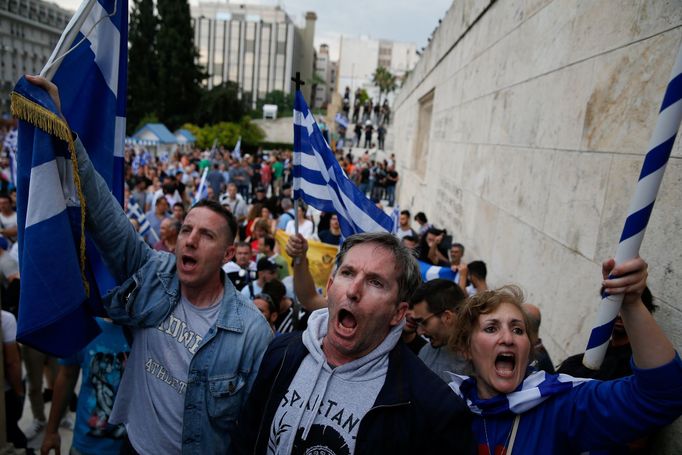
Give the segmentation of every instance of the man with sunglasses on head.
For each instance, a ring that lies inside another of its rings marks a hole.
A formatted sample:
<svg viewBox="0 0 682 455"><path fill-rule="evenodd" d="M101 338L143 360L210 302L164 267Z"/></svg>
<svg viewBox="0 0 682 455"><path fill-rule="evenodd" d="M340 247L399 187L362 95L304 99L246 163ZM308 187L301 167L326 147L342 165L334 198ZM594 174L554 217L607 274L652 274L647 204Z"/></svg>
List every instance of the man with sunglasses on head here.
<svg viewBox="0 0 682 455"><path fill-rule="evenodd" d="M435 373L447 383L451 380L447 372L462 374L470 374L469 365L465 360L453 352L448 346L448 342L453 332L453 328L457 319L457 310L464 303L466 296L458 285L449 280L441 279L435 279L422 284L414 293L411 299L411 311L412 321L417 327L417 333L430 341L419 350L419 358Z"/></svg>

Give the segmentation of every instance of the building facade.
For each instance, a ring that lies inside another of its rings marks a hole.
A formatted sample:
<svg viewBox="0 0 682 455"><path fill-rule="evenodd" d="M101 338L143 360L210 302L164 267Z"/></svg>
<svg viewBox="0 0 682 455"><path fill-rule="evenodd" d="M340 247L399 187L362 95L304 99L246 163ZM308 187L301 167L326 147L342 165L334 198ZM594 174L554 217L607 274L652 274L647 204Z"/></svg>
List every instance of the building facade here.
<svg viewBox="0 0 682 455"><path fill-rule="evenodd" d="M9 94L18 79L25 74L36 74L40 72L47 61L73 13L61 8L54 4L38 0L0 0L0 114L7 114L9 110Z"/></svg>
<svg viewBox="0 0 682 455"><path fill-rule="evenodd" d="M488 264L488 282L493 288L508 283L519 283L529 300L542 309L541 339L555 363L584 351L600 300L601 261L614 255L675 59L682 40L682 9L680 1L650 0L643 2L602 1L596 2L497 0L454 2L419 61L396 96L387 146L395 151L400 177L398 196L402 208L425 212L430 220L466 246L465 261L481 259ZM678 241L682 226L682 142L678 134L639 254L649 262L648 285L659 308L654 315L675 346L682 347L682 242ZM656 435L648 453L682 454L682 418Z"/></svg>
<svg viewBox="0 0 682 455"><path fill-rule="evenodd" d="M335 89L336 85L337 62L330 61L329 48L328 44L321 44L316 56L315 71L316 76L315 93L313 101L313 107L318 108L325 108L332 100L332 95Z"/></svg>
<svg viewBox="0 0 682 455"><path fill-rule="evenodd" d="M195 41L199 54L199 62L208 74L207 85L209 89L232 80L240 86L240 93L255 105L256 100L275 90L291 93L291 76L298 70L303 80L310 80L313 74L314 60L313 38L316 18L315 13L307 12L305 27L299 28L281 7L265 5L209 2L201 2L191 6L191 13L194 23Z"/></svg>
<svg viewBox="0 0 682 455"><path fill-rule="evenodd" d="M351 37L341 36L336 89L337 94L343 95L347 86L353 95L358 88L365 89L371 98L378 100L379 91L372 81L374 73L379 66L385 67L400 80L416 65L418 58L416 44L372 39L365 36L359 37Z"/></svg>

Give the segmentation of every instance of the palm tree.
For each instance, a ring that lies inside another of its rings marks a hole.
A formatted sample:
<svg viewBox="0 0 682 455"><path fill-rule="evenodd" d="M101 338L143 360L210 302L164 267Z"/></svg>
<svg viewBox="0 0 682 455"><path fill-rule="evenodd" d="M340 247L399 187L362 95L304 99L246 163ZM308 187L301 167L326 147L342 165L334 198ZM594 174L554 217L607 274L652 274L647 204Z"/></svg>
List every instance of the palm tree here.
<svg viewBox="0 0 682 455"><path fill-rule="evenodd" d="M396 76L391 73L388 69L382 66L379 66L374 73L373 78L373 83L379 88L380 92L380 97L379 102L381 102L381 97L385 92L386 96L397 88L397 80Z"/></svg>

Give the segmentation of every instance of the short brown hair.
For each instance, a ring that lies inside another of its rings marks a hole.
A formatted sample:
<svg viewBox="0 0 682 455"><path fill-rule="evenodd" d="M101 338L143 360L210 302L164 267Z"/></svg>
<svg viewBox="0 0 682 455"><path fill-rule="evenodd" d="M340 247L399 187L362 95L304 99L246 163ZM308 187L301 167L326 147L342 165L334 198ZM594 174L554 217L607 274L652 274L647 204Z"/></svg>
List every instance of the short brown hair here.
<svg viewBox="0 0 682 455"><path fill-rule="evenodd" d="M518 308L522 315L526 329L526 333L530 341L530 348L529 360L532 360L535 346L538 335L532 330L528 315L523 309L524 297L522 290L517 285L507 285L498 289L486 291L474 295L468 298L465 304L460 307L457 320L450 343L450 347L455 351L463 355L468 356L470 349L472 335L479 321L479 316L493 312L503 303L508 303L513 305Z"/></svg>
<svg viewBox="0 0 682 455"><path fill-rule="evenodd" d="M212 211L222 217L226 223L228 245L232 245L234 242L235 234L237 231L238 226L233 214L222 206L218 202L206 199L202 199L192 206L192 209L197 208L205 208Z"/></svg>
<svg viewBox="0 0 682 455"><path fill-rule="evenodd" d="M376 232L372 233L366 232L349 236L342 244L335 260L336 268L333 273L340 267L347 253L353 247L365 243L375 244L380 247L387 249L394 256L394 263L395 267L398 272L398 301L395 303L404 302L408 302L416 289L421 285L422 281L418 263L416 259L410 251L400 243L397 237L385 232Z"/></svg>

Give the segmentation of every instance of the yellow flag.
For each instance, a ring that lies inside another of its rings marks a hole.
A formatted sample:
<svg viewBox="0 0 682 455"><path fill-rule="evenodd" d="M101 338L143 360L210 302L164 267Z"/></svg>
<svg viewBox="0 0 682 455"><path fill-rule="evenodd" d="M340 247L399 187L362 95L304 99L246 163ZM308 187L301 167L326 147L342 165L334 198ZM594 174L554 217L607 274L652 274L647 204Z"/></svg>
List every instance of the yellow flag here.
<svg viewBox="0 0 682 455"><path fill-rule="evenodd" d="M326 285L334 264L335 257L338 251L338 247L336 246L312 240L308 240L309 247L307 253L307 257L311 274L316 287L326 293ZM289 236L283 230L277 230L275 234L275 238L279 248L279 254L286 259L289 269L290 276L294 274L291 266L292 258L288 256L285 249Z"/></svg>

